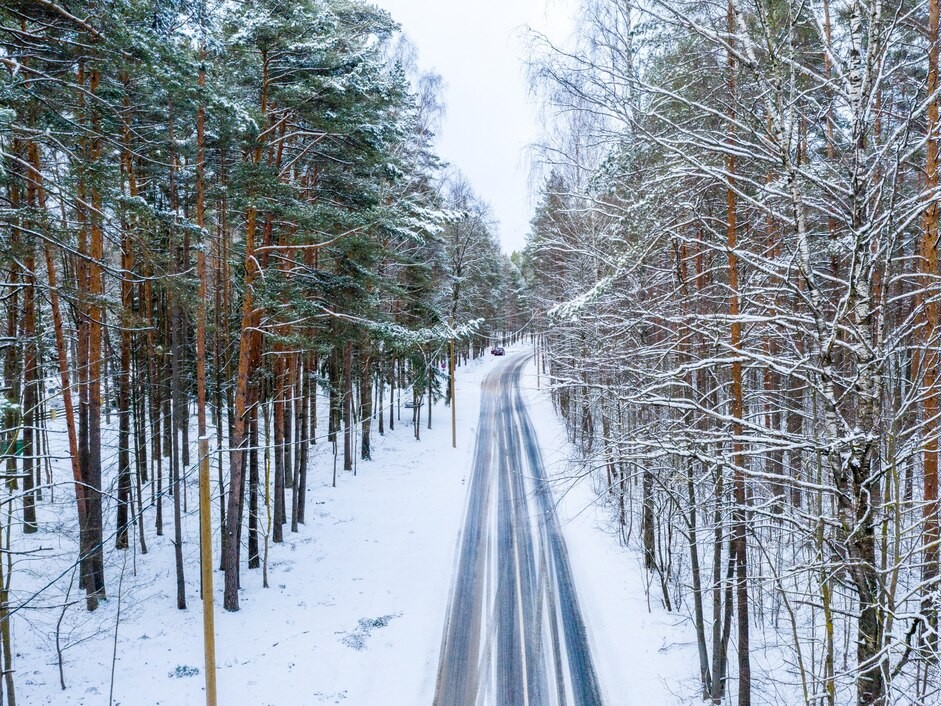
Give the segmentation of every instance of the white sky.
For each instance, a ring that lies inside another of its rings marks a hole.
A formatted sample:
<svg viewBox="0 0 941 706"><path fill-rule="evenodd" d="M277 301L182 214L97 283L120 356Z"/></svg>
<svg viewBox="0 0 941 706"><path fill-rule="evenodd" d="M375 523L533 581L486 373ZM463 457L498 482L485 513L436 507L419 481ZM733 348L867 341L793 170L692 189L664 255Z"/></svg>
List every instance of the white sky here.
<svg viewBox="0 0 941 706"><path fill-rule="evenodd" d="M499 231L505 252L522 248L533 206L529 188L528 146L539 138L535 102L530 96L526 75L526 25L546 33L555 39L568 36L574 0L371 0L389 11L418 50L419 68L440 73L446 85L447 113L437 139L438 154L465 174L476 192L488 203L500 224Z"/></svg>

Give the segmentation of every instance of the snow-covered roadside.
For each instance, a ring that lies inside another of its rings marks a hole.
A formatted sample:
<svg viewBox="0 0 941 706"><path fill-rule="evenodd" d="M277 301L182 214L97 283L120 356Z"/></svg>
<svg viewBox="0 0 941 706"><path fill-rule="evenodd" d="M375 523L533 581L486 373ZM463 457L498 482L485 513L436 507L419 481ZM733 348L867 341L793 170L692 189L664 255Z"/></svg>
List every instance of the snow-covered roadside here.
<svg viewBox="0 0 941 706"><path fill-rule="evenodd" d="M440 645L479 414L480 379L496 362L489 357L458 369L458 449L451 449L450 409L439 403L433 410L433 430L425 429L424 408L420 443L415 441L405 411L395 430L381 437L374 431L374 462L359 462L356 476L339 470L337 488L332 488L333 458L326 443L315 447L309 481L307 524L295 535L285 530L285 543L270 546L269 589L263 589L261 572L244 569L240 612L221 611L221 573L215 573L219 703L228 706L303 706L320 703L341 703L351 706L413 706L432 702ZM132 575L133 555L128 556L121 593L113 704L127 706L204 704L197 534L194 484L184 534L188 611L176 610L173 573L172 512L165 507L165 536L152 536L152 509L147 514L149 555L136 557L137 575ZM82 635L90 638L65 652L66 691L60 689L53 643L57 610L35 614L28 630L15 618L18 697L26 704L89 705L108 704L113 641L123 554L109 550L107 571L111 598L91 615L76 604L65 613L63 641ZM14 586L42 578L14 575ZM41 531L37 541L48 545L55 535ZM56 475L69 472L62 461Z"/></svg>
<svg viewBox="0 0 941 706"><path fill-rule="evenodd" d="M578 594L579 602L589 635L593 657L607 706L637 706L683 704L694 701L698 683L695 669L698 659L692 632L683 613L668 613L661 606L655 587L648 600L645 589L646 573L639 550L621 546L613 529L610 510L597 501L597 490L587 478L575 480L574 449L568 442L564 426L553 410L543 376L538 390L535 367L531 362L524 370L521 382L522 392L538 438L548 476L553 479L553 488Z"/></svg>

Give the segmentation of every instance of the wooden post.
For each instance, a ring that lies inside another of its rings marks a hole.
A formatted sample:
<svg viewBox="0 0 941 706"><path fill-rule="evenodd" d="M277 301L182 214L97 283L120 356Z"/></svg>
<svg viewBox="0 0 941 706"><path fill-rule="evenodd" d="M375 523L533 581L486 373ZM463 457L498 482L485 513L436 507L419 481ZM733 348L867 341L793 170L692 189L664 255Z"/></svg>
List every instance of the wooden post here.
<svg viewBox="0 0 941 706"><path fill-rule="evenodd" d="M451 400L450 400L452 424L452 447L456 449L456 408L455 403L456 399L455 382L455 348L453 337L450 341L450 353L449 357L450 373L450 384Z"/></svg>
<svg viewBox="0 0 941 706"><path fill-rule="evenodd" d="M214 612L212 573L213 569L211 543L210 488L209 453L209 438L207 434L199 437L199 478L200 546L202 589L206 695L206 706L217 706L216 683Z"/></svg>

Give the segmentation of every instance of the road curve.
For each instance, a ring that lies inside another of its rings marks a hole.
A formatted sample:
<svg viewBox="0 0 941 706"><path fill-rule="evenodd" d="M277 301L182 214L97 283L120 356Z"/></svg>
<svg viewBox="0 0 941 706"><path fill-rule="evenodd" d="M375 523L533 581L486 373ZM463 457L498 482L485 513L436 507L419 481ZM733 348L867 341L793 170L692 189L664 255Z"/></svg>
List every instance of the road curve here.
<svg viewBox="0 0 941 706"><path fill-rule="evenodd" d="M434 706L602 706L602 701L563 539L549 489L536 438L519 389L520 374L529 356L516 356L500 362L484 379L478 434L463 532L445 625Z"/></svg>

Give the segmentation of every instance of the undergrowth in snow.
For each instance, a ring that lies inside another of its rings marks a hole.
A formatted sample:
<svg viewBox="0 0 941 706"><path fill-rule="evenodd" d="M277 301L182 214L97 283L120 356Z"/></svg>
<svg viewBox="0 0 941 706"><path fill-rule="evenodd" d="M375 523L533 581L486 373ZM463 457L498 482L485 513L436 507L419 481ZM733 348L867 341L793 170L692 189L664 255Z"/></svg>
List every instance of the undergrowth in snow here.
<svg viewBox="0 0 941 706"><path fill-rule="evenodd" d="M285 527L285 543L269 545L269 588L263 588L261 570L242 568L241 611L229 614L221 609L222 573L214 572L219 703L228 706L298 706L314 703L342 703L352 706L410 706L431 702L455 550L461 522L479 409L480 379L497 361L488 357L457 369L458 449L451 449L450 408L439 402L432 409L432 430L426 429L427 407L422 408L421 441L414 440L410 411L403 407L393 430L380 437L373 423L373 461L357 461L355 473L339 471L333 488L334 452L322 439L312 448L306 524L294 535ZM130 551L113 550L116 415L103 441L112 454L104 459L111 488L105 506L109 597L94 614L86 611L74 568L76 524L62 419L50 423L51 441L57 456L52 465L54 502L40 504L41 532L28 537L13 529L13 549L30 552L15 561L12 579L13 604L30 599L32 608L13 615L18 697L23 705L96 706L109 703L113 675L114 706L194 706L204 704L202 621L199 579L197 484L193 467L186 473L183 533L187 610L177 610L173 559L172 498L165 498L164 536L156 537L149 490L144 489L147 554L142 555L135 535ZM213 480L214 563L218 564L218 498ZM59 687L58 641L66 689ZM196 460L194 431L191 459Z"/></svg>

